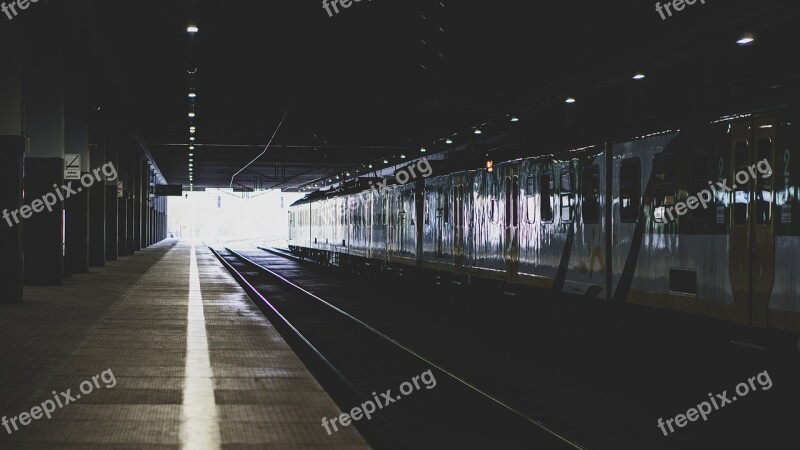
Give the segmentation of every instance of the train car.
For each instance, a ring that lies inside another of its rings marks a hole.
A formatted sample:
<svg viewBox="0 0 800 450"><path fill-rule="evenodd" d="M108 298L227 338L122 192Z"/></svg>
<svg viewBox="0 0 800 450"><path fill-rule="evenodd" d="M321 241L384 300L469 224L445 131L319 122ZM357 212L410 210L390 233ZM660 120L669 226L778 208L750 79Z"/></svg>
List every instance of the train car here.
<svg viewBox="0 0 800 450"><path fill-rule="evenodd" d="M783 108L752 115L740 115L677 130L660 132L636 138L606 142L571 151L500 162L491 167L445 174L404 185L392 185L376 192L354 192L298 202L290 212L291 246L299 254L308 251L304 247L367 258L381 264L400 264L447 274L543 288L616 304L630 303L731 320L747 326L800 332L800 268L792 254L800 248L800 222L797 201L800 178L800 141L797 115ZM335 227L349 227L349 238L323 249L304 237L316 210L307 203L337 201ZM341 210L353 198L365 207Z"/></svg>
<svg viewBox="0 0 800 450"><path fill-rule="evenodd" d="M659 135L613 145L613 210L612 291L614 300L716 317L755 327L800 331L800 303L797 266L787 248L797 244L796 192L798 180L792 157L799 152L796 117L781 110L726 119L696 129Z"/></svg>

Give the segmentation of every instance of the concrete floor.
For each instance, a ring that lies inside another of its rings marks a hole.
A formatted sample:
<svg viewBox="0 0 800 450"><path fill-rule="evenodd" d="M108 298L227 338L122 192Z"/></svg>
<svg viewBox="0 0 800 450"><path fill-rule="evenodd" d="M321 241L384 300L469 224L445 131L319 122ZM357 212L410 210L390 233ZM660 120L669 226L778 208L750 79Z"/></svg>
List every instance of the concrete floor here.
<svg viewBox="0 0 800 450"><path fill-rule="evenodd" d="M342 413L268 321L203 244L184 241L168 241L83 275L76 275L58 287L26 287L25 304L0 307L0 412L8 422L0 427L0 448L27 449L52 448L99 449L178 448L205 449L322 449L360 450L369 448L355 428L347 427L329 436L321 425L321 417L334 417ZM50 419L43 417L24 425L29 419L20 413L44 414L40 409L54 409Z"/></svg>

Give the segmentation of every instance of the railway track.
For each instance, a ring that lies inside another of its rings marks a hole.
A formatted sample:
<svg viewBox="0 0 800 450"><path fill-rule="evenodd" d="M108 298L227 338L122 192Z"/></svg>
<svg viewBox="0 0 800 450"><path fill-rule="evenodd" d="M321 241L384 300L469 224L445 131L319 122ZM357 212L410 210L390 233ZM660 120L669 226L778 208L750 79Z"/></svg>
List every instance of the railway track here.
<svg viewBox="0 0 800 450"><path fill-rule="evenodd" d="M260 251L243 252L224 247L214 252L272 321L281 324L282 332L296 350L345 412L371 399L380 398L390 388L394 402L378 410L371 421L358 421L358 428L375 448L440 448L479 449L582 448L579 444L567 438L535 419L397 340L322 297L311 280L302 280L302 272L291 272L297 264L281 255ZM403 396L398 387L429 370L436 385L426 385Z"/></svg>
<svg viewBox="0 0 800 450"><path fill-rule="evenodd" d="M789 432L770 411L788 410L800 396L800 387L791 381L779 382L759 400L763 404L729 410L723 415L665 438L655 425L658 418L682 409L709 391L736 385L742 378L766 369L788 381L800 374L798 361L778 348L768 350L731 344L729 324L651 309L633 309L620 316L601 304L553 297L546 292L528 292L509 297L501 291L448 283L443 279L415 275L413 271L368 271L360 274L299 259L282 249L252 246L237 251L256 265L232 257L248 270L258 273L268 285L284 284L284 289L296 290L255 265L263 266L423 355L520 412L575 442L592 449L668 449L715 445L737 448L747 442L758 442L753 430L779 437ZM451 424L438 432L442 440L460 433L489 433L479 444L460 446L436 439L437 430L429 430L430 436L415 428L414 409L409 401L408 415L389 419L404 437L415 431L420 439L440 443L439 448L477 448L484 444L497 448L552 448L528 445L525 436L498 442L491 439L503 434L473 418L468 427ZM381 389L380 367L390 363L376 360L371 350L355 353L369 356L367 363L375 363L375 373L363 368L348 368L335 363L361 393ZM439 399L481 416L483 408L463 407L463 393ZM440 395L439 387L413 395L423 397ZM332 361L341 347L357 348L345 343L333 346ZM404 381L399 375L382 389ZM439 424L437 414L426 423ZM298 292L307 302L314 297ZM415 439L412 448L422 448ZM318 323L335 323L332 318ZM417 371L431 366L422 364Z"/></svg>

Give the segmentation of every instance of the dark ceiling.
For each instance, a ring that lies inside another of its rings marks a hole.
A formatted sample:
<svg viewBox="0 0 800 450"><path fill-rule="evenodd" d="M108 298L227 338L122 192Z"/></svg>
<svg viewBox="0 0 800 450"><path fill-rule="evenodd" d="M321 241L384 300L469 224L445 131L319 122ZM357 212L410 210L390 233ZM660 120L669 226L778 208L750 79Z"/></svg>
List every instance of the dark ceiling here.
<svg viewBox="0 0 800 450"><path fill-rule="evenodd" d="M703 45L712 29L736 30L769 14L778 15L790 5L787 1L707 0L705 5L697 2L663 21L650 0L601 2L441 1L363 0L329 18L319 0L252 1L188 0L124 2L99 0L92 2L96 21L117 59L133 102L132 117L169 183L188 185L189 69L196 67L196 112L195 187L228 187L234 173L262 152L285 113L285 120L269 150L235 180L238 187L295 189L306 182L412 149L551 97L565 94L614 71L627 72L652 63L665 55ZM191 20L199 26L199 33L191 37L185 30Z"/></svg>

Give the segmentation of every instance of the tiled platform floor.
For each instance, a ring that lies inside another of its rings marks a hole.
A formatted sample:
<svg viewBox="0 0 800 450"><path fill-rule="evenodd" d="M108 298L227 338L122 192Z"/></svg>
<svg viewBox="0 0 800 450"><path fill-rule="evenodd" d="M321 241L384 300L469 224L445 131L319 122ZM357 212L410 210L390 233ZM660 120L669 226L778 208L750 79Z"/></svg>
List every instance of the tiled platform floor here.
<svg viewBox="0 0 800 450"><path fill-rule="evenodd" d="M0 307L0 414L11 419L68 389L75 400L53 412L51 420L43 417L19 428L11 434L0 424L0 449L174 449L180 448L361 450L369 448L352 426L328 436L321 424L321 417L336 417L341 412L276 331L203 244L195 245L197 277L191 278L192 242L168 241L84 275L75 276L59 287L27 287L25 304ZM78 399L82 383L111 369L92 386L92 391Z"/></svg>

